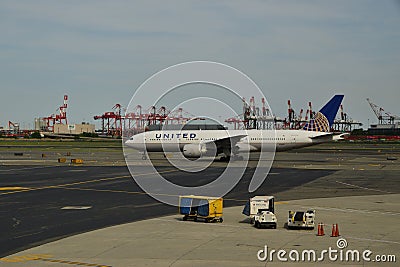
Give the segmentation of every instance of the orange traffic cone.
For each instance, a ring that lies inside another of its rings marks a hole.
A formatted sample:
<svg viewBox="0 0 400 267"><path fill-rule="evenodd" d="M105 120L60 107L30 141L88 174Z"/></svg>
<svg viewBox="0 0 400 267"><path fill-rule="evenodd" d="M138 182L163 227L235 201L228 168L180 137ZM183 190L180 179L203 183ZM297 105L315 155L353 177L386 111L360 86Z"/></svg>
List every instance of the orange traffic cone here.
<svg viewBox="0 0 400 267"><path fill-rule="evenodd" d="M325 234L324 235L323 223L319 223L318 225L318 229L317 236L324 236Z"/></svg>
<svg viewBox="0 0 400 267"><path fill-rule="evenodd" d="M332 226L332 230L331 237L337 237L336 232L336 226L334 223Z"/></svg>
<svg viewBox="0 0 400 267"><path fill-rule="evenodd" d="M340 236L339 231L338 224L336 224L336 228L335 235L336 237Z"/></svg>

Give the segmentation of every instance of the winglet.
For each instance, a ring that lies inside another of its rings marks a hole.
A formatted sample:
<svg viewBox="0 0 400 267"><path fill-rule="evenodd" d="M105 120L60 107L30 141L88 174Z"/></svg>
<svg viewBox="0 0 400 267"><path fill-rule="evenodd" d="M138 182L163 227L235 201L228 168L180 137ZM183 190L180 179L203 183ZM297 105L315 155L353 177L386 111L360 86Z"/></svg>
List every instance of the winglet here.
<svg viewBox="0 0 400 267"><path fill-rule="evenodd" d="M314 119L304 125L303 130L312 131L316 131L329 132L337 113L341 103L344 97L344 95L335 95L334 97L330 99L330 100L316 115Z"/></svg>

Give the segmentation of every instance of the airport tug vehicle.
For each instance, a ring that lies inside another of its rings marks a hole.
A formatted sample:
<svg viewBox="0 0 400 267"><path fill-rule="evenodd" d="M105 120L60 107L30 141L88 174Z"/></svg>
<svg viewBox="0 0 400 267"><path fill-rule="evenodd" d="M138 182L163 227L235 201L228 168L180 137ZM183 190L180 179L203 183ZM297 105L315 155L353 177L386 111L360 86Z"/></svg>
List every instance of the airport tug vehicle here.
<svg viewBox="0 0 400 267"><path fill-rule="evenodd" d="M214 197L204 196L200 196L188 195L186 196L179 196L179 211L182 216L184 214L183 221L190 219L197 221L199 218L203 220L207 223L210 222L224 222L222 217L223 213L223 199Z"/></svg>
<svg viewBox="0 0 400 267"><path fill-rule="evenodd" d="M246 204L243 210L243 214L250 217L250 223L253 224L257 228L268 227L276 229L277 225L277 219L274 213L274 196L255 196L251 198Z"/></svg>
<svg viewBox="0 0 400 267"><path fill-rule="evenodd" d="M277 225L277 220L275 214L267 210L264 210L260 209L258 213L255 215L254 220L254 224L256 228L269 227L275 229L276 229Z"/></svg>
<svg viewBox="0 0 400 267"><path fill-rule="evenodd" d="M315 210L308 210L306 211L289 211L288 221L287 225L288 229L306 229L313 230L315 227Z"/></svg>

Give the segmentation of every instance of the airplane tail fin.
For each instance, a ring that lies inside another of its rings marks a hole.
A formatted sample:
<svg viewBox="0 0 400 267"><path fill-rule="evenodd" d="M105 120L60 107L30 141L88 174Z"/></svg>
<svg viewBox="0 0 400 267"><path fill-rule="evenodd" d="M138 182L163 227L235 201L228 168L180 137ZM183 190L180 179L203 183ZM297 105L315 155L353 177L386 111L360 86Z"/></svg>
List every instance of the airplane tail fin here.
<svg viewBox="0 0 400 267"><path fill-rule="evenodd" d="M304 125L303 130L310 131L314 131L329 132L337 113L341 103L344 97L344 95L336 95L318 112L317 113L314 118Z"/></svg>

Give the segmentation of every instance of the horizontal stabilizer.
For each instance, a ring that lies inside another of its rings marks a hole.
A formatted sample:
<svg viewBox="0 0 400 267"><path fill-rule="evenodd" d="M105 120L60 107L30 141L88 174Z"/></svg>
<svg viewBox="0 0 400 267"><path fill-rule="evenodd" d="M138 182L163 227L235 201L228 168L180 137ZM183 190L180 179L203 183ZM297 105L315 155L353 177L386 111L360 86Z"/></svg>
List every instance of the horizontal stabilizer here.
<svg viewBox="0 0 400 267"><path fill-rule="evenodd" d="M315 137L309 137L314 140L325 139L325 138L334 136L334 133L327 133L323 135L313 136Z"/></svg>

